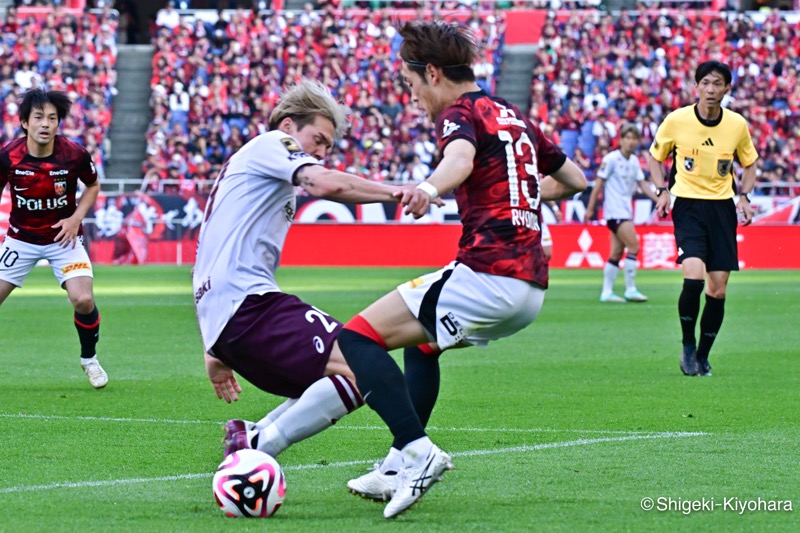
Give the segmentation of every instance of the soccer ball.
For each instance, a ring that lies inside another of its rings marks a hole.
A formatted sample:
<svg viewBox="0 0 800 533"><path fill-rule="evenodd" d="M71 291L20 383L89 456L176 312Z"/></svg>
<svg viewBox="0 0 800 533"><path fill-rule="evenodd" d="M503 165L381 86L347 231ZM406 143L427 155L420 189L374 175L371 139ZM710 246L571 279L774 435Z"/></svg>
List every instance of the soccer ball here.
<svg viewBox="0 0 800 533"><path fill-rule="evenodd" d="M213 490L217 505L230 517L253 517L266 518L274 514L282 504L285 495L286 485L283 470L274 458L263 452L251 449L241 449L227 456L219 466L213 478Z"/></svg>

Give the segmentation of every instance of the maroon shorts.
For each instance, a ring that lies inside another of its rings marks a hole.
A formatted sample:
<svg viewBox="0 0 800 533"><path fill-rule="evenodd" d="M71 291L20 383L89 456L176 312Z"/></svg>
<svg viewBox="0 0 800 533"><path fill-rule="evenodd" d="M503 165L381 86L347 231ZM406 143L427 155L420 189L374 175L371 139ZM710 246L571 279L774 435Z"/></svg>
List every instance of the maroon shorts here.
<svg viewBox="0 0 800 533"><path fill-rule="evenodd" d="M212 349L212 354L252 384L269 393L292 398L298 397L313 383L322 378L335 340L343 324L292 295L279 292L273 292L262 295L249 295L228 323Z"/></svg>
<svg viewBox="0 0 800 533"><path fill-rule="evenodd" d="M608 219L606 222L609 230L616 234L619 228L623 223L631 221L631 219Z"/></svg>

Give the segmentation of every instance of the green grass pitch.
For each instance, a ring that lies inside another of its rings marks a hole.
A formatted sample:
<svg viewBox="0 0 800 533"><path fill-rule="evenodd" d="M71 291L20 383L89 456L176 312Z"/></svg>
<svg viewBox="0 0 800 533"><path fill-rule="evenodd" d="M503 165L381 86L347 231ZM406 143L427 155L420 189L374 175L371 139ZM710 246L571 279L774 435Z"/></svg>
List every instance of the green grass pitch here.
<svg viewBox="0 0 800 533"><path fill-rule="evenodd" d="M385 452L390 438L376 414L365 407L333 428L284 452L279 458L286 471L288 487L285 505L269 522L226 518L214 505L210 484L212 474L221 459L221 424L229 418L257 419L280 401L247 385L238 403L230 405L216 399L205 377L187 267L96 268L96 297L103 321L99 354L111 380L106 390L92 390L78 365L78 342L66 297L47 268L37 268L21 290L14 292L0 309L0 501L0 532L57 531L269 531L273 532L334 531L797 531L800 508L800 332L800 272L742 272L731 275L724 326L712 352L713 378L685 378L678 372L679 332L676 308L681 282L679 272L639 272L638 286L651 300L643 304L599 304L600 271L555 271L540 319L524 331L487 348L453 351L442 358L442 391L428 431L436 443L452 454L456 468L413 509L395 521L383 520L381 506L349 495L345 481L364 472ZM423 272L411 269L286 269L279 271L282 288L344 320L399 283ZM724 505L751 505L763 502L791 500L792 512L734 511ZM641 510L645 498L684 509L695 501L717 507L696 512Z"/></svg>

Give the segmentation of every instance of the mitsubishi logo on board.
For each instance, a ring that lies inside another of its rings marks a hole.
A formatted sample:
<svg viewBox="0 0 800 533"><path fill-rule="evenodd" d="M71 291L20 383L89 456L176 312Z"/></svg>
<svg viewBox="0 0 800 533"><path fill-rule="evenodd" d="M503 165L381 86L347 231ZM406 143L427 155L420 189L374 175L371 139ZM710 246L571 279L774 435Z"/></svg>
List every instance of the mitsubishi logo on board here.
<svg viewBox="0 0 800 533"><path fill-rule="evenodd" d="M601 255L597 252L591 251L593 240L588 230L583 229L577 240L580 251L571 252L566 261L565 266L573 268L580 267L586 261L590 267L598 268L604 266L604 261Z"/></svg>

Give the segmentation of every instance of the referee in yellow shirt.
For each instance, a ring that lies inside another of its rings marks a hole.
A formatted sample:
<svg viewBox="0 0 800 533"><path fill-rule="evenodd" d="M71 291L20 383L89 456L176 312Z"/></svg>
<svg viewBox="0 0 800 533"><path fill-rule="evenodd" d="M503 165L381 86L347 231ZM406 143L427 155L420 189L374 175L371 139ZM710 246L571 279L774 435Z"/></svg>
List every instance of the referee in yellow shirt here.
<svg viewBox="0 0 800 533"><path fill-rule="evenodd" d="M649 165L652 181L657 188L656 210L663 217L670 211L670 194L666 194L662 163L671 155L674 162L669 177L668 191L676 197L672 210L675 237L678 248L677 262L681 264L684 282L678 304L683 346L680 368L685 375L710 376L709 352L723 322L726 290L730 272L739 270L736 238L737 206L743 215L742 225L750 224L753 216L749 195L754 186L756 177L754 164L758 156L751 139L746 120L739 114L721 107L721 101L731 86L732 75L728 66L718 61L707 61L697 67L695 77L698 100L696 104L677 109L668 115L660 125L650 151ZM737 196L733 168L734 156L743 168L737 204L732 199ZM705 304L700 322L700 340L697 344L695 333L704 283L707 277Z"/></svg>

